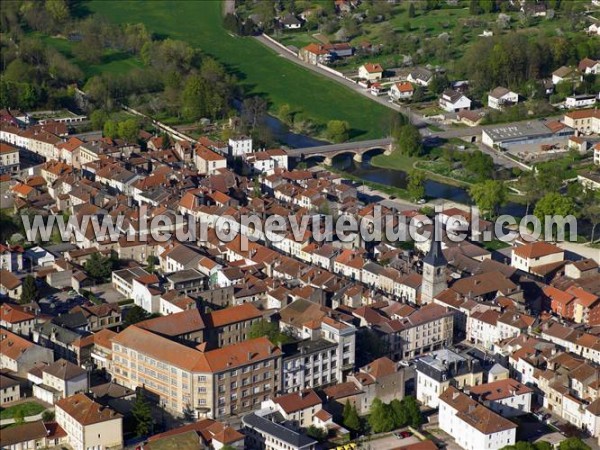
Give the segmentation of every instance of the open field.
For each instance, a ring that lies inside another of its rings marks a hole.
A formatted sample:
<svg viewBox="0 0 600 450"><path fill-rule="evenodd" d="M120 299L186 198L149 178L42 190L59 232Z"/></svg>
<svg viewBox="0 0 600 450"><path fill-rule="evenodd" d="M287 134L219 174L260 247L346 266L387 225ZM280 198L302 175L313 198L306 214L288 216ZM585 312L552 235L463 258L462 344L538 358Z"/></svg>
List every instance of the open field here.
<svg viewBox="0 0 600 450"><path fill-rule="evenodd" d="M116 1L92 0L88 5L91 11L102 15L115 22L128 23L144 23L151 32L162 36L186 41L222 62L228 70L237 75L246 92L263 95L270 101L271 111L276 113L281 104L289 104L293 110L302 111L314 120L323 124L332 119L347 120L352 128L351 138L356 139L367 139L380 137L388 134L391 113L389 109L357 94L337 83L281 58L252 38L232 36L221 25L221 1L154 1L150 2L134 1L120 2Z"/></svg>

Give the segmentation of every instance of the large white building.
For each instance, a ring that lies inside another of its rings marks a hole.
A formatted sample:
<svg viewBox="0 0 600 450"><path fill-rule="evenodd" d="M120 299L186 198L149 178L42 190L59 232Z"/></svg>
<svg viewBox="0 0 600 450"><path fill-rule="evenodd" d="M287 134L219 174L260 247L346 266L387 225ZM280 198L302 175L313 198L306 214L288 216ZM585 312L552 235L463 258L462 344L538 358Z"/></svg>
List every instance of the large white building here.
<svg viewBox="0 0 600 450"><path fill-rule="evenodd" d="M515 444L517 425L482 405L451 385L439 398L439 425L442 430L452 436L458 445L466 450L497 450L507 446Z"/></svg>
<svg viewBox="0 0 600 450"><path fill-rule="evenodd" d="M439 405L439 397L451 384L462 388L468 386L474 386L483 382L483 370L478 361L468 356L465 357L447 349L441 349L433 352L418 359L416 363L417 381L416 392L418 401L432 408L437 408Z"/></svg>
<svg viewBox="0 0 600 450"><path fill-rule="evenodd" d="M242 136L238 138L229 138L229 149L231 157L239 157L252 152L252 145L253 143L251 137Z"/></svg>
<svg viewBox="0 0 600 450"><path fill-rule="evenodd" d="M74 450L107 450L123 448L122 416L111 409L97 403L84 394L77 394L58 401L55 406L56 423L68 433L68 442Z"/></svg>
<svg viewBox="0 0 600 450"><path fill-rule="evenodd" d="M470 395L478 400L503 417L512 417L530 413L533 393L533 389L515 380L509 378L475 386L470 389Z"/></svg>

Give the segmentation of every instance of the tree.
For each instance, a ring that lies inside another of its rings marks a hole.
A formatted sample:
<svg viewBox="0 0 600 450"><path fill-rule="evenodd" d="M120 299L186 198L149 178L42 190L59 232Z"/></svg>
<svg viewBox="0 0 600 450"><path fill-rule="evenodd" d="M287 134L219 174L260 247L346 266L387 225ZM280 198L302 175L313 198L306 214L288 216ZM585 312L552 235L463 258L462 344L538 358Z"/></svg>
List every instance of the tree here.
<svg viewBox="0 0 600 450"><path fill-rule="evenodd" d="M118 137L118 125L115 121L111 120L107 120L104 122L103 129L103 136L109 138L113 139L117 137Z"/></svg>
<svg viewBox="0 0 600 450"><path fill-rule="evenodd" d="M306 430L306 434L316 440L320 442L324 442L328 435L328 431L322 427L318 427L314 425L310 425Z"/></svg>
<svg viewBox="0 0 600 450"><path fill-rule="evenodd" d="M600 194L596 194L596 200L589 203L583 207L582 212L584 217L588 218L592 226L590 242L593 243L595 242L595 231L597 226L600 222Z"/></svg>
<svg viewBox="0 0 600 450"><path fill-rule="evenodd" d="M242 120L245 126L254 131L264 120L266 116L268 107L267 101L263 98L259 96L253 96L245 99L242 105Z"/></svg>
<svg viewBox="0 0 600 450"><path fill-rule="evenodd" d="M326 134L327 138L333 142L340 143L346 141L349 137L350 127L348 121L335 120L331 120L327 123L327 127Z"/></svg>
<svg viewBox="0 0 600 450"><path fill-rule="evenodd" d="M432 79L428 87L431 91L437 94L441 94L444 90L450 86L450 82L446 74L441 75L437 73Z"/></svg>
<svg viewBox="0 0 600 450"><path fill-rule="evenodd" d="M506 203L508 191L503 182L495 180L489 180L475 184L470 188L469 192L479 209L490 216L494 216L497 214L498 208Z"/></svg>
<svg viewBox="0 0 600 450"><path fill-rule="evenodd" d="M24 278L22 285L22 290L20 298L20 303L25 304L30 302L35 301L39 298L39 292L34 277L29 275Z"/></svg>
<svg viewBox="0 0 600 450"><path fill-rule="evenodd" d="M133 305L132 307L128 308L126 313L124 317L124 325L126 326L133 325L144 320L148 319L151 315L145 310L137 305Z"/></svg>
<svg viewBox="0 0 600 450"><path fill-rule="evenodd" d="M575 214L575 206L573 200L569 197L560 194L556 192L550 192L540 199L537 203L534 210L534 214L543 225L546 223L546 218L553 216L562 216L564 217Z"/></svg>
<svg viewBox="0 0 600 450"><path fill-rule="evenodd" d="M118 136L128 142L132 143L137 142L140 127L138 121L132 118L118 123Z"/></svg>
<svg viewBox="0 0 600 450"><path fill-rule="evenodd" d="M113 261L112 257L108 257L103 256L98 253L93 253L88 260L84 263L84 267L89 276L99 281L104 280L111 276L111 274L113 267Z"/></svg>
<svg viewBox="0 0 600 450"><path fill-rule="evenodd" d="M591 450L591 447L586 444L580 439L575 437L571 437L562 441L559 445L559 450Z"/></svg>
<svg viewBox="0 0 600 450"><path fill-rule="evenodd" d="M16 424L20 425L25 423L25 412L23 408L17 408L13 415L13 418Z"/></svg>
<svg viewBox="0 0 600 450"><path fill-rule="evenodd" d="M56 23L63 23L68 19L70 15L68 7L65 0L46 0L45 7L48 12Z"/></svg>
<svg viewBox="0 0 600 450"><path fill-rule="evenodd" d="M425 187L424 185L425 181L425 176L423 172L417 169L413 169L409 172L408 177L407 190L411 199L416 201L425 197Z"/></svg>
<svg viewBox="0 0 600 450"><path fill-rule="evenodd" d="M522 192L527 204L526 209L526 215L528 215L531 204L536 202L540 198L540 194L539 187L537 184L535 173L532 171L528 171L523 173L519 179L518 183L517 188Z"/></svg>
<svg viewBox="0 0 600 450"><path fill-rule="evenodd" d="M394 415L395 422L397 428L405 426L409 420L408 414L405 406L400 400L396 399L391 401L390 406Z"/></svg>
<svg viewBox="0 0 600 450"><path fill-rule="evenodd" d="M90 119L91 125L93 130L103 129L105 123L108 119L108 115L105 110L99 109L95 109L90 115Z"/></svg>
<svg viewBox="0 0 600 450"><path fill-rule="evenodd" d="M379 398L375 398L372 403L368 420L371 430L376 433L388 432L396 428L396 424L394 412L390 406L382 402Z"/></svg>
<svg viewBox="0 0 600 450"><path fill-rule="evenodd" d="M149 255L146 260L147 265L146 269L150 274L154 273L156 269L155 268L157 261L158 263L158 259L157 257L153 255Z"/></svg>
<svg viewBox="0 0 600 450"><path fill-rule="evenodd" d="M135 424L135 432L137 437L143 437L148 435L152 432L153 424L153 420L151 407L141 390L138 390L131 411Z"/></svg>
<svg viewBox="0 0 600 450"><path fill-rule="evenodd" d="M397 150L398 149L403 153L409 156L420 156L423 151L422 137L418 129L413 124L408 124L401 126L393 132L393 136Z"/></svg>
<svg viewBox="0 0 600 450"><path fill-rule="evenodd" d="M412 1L409 6L408 13L408 17L410 18L414 18L416 14L415 13L415 9L414 4Z"/></svg>
<svg viewBox="0 0 600 450"><path fill-rule="evenodd" d="M350 405L348 400L345 405L344 410L345 413L343 417L343 423L344 427L350 430L355 432L359 431L360 427L360 419L357 412L355 405Z"/></svg>
<svg viewBox="0 0 600 450"><path fill-rule="evenodd" d="M402 401L404 407L405 407L409 422L409 424L414 428L419 428L424 421L423 417L418 404L415 398L411 396L407 396Z"/></svg>

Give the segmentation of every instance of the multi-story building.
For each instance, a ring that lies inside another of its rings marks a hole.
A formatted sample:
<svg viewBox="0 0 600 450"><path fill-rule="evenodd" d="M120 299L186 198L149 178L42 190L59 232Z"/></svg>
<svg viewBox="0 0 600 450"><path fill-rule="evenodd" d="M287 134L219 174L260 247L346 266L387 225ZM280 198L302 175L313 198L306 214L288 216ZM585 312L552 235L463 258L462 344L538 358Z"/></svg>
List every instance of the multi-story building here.
<svg viewBox="0 0 600 450"><path fill-rule="evenodd" d="M36 316L22 307L20 306L7 303L0 305L0 326L1 326L16 334L27 337L31 335L33 328L37 321Z"/></svg>
<svg viewBox="0 0 600 450"><path fill-rule="evenodd" d="M564 250L563 250L555 245L543 241L539 241L513 247L512 252L511 265L516 268L525 272L530 273L532 268L543 265L560 262L564 260Z"/></svg>
<svg viewBox="0 0 600 450"><path fill-rule="evenodd" d="M497 450L515 443L517 425L482 405L451 385L442 394L439 399L439 425L442 430L452 436L458 445L466 450L479 450L484 449Z"/></svg>
<svg viewBox="0 0 600 450"><path fill-rule="evenodd" d="M564 124L584 134L600 133L600 110L594 109L589 109L585 110L573 111L566 114L565 115L563 120Z"/></svg>
<svg viewBox="0 0 600 450"><path fill-rule="evenodd" d="M89 388L88 380L89 380L87 371L63 358L53 363L40 369L40 377L31 373L28 375L28 379L33 382L33 395L47 403L52 404L59 399L73 395L79 392L84 392Z"/></svg>
<svg viewBox="0 0 600 450"><path fill-rule="evenodd" d="M8 173L12 173L18 171L20 166L19 152L18 148L3 142L0 142L0 174Z"/></svg>
<svg viewBox="0 0 600 450"><path fill-rule="evenodd" d="M372 328L387 344L390 358L396 361L402 359L410 359L429 352L449 346L453 339L454 315L452 311L435 303L431 303L423 306L406 317L400 320L389 320L373 325Z"/></svg>
<svg viewBox="0 0 600 450"><path fill-rule="evenodd" d="M55 404L55 414L57 423L64 429L68 436L68 442L74 450L85 450L94 449L107 450L123 448L122 416L113 410L94 401L84 394L80 393L60 400Z"/></svg>
<svg viewBox="0 0 600 450"><path fill-rule="evenodd" d="M140 385L157 395L161 405L170 411L179 414L192 410L199 417L218 418L251 410L281 389L281 351L264 337L249 340L211 351L202 351L205 345L201 344L194 348L188 347L136 326L130 326L113 339L113 359L111 373L116 382L132 389Z"/></svg>
<svg viewBox="0 0 600 450"><path fill-rule="evenodd" d="M246 440L245 444L246 448L269 450L315 450L317 447L317 441L303 434L289 428L282 423L276 421L274 412L269 408L265 408L254 412L247 415L242 418Z"/></svg>
<svg viewBox="0 0 600 450"><path fill-rule="evenodd" d="M483 370L478 361L469 356L464 356L448 349L443 349L432 352L428 355L419 358L416 362L417 381L416 386L417 399L422 403L432 408L437 408L439 405L439 397L450 385L462 388L469 386L475 386L483 382Z"/></svg>
<svg viewBox="0 0 600 450"><path fill-rule="evenodd" d="M55 359L52 350L33 343L7 330L0 329L0 369L7 369L24 377L30 369L39 364L50 363Z"/></svg>
<svg viewBox="0 0 600 450"><path fill-rule="evenodd" d="M474 386L469 389L470 396L504 417L511 417L526 414L531 412L531 404L534 390L515 380L509 378Z"/></svg>

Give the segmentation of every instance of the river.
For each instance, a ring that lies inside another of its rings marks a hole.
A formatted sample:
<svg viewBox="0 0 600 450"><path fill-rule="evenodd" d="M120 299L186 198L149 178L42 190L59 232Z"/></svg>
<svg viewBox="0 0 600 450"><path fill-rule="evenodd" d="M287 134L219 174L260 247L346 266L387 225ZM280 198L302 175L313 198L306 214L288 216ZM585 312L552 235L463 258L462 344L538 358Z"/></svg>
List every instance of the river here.
<svg viewBox="0 0 600 450"><path fill-rule="evenodd" d="M362 163L357 163L348 155L343 155L334 159L334 168L346 172L367 181L406 189L407 179L407 174L403 171L382 168L371 165L369 157L365 157ZM304 135L291 132L283 123L273 116L267 116L266 123L276 140L289 147L297 148L317 146L327 144L326 142ZM428 198L442 198L456 203L471 204L472 202L468 193L465 189L428 179L425 183L425 193ZM501 213L521 217L525 215L525 205L510 202L501 208Z"/></svg>

